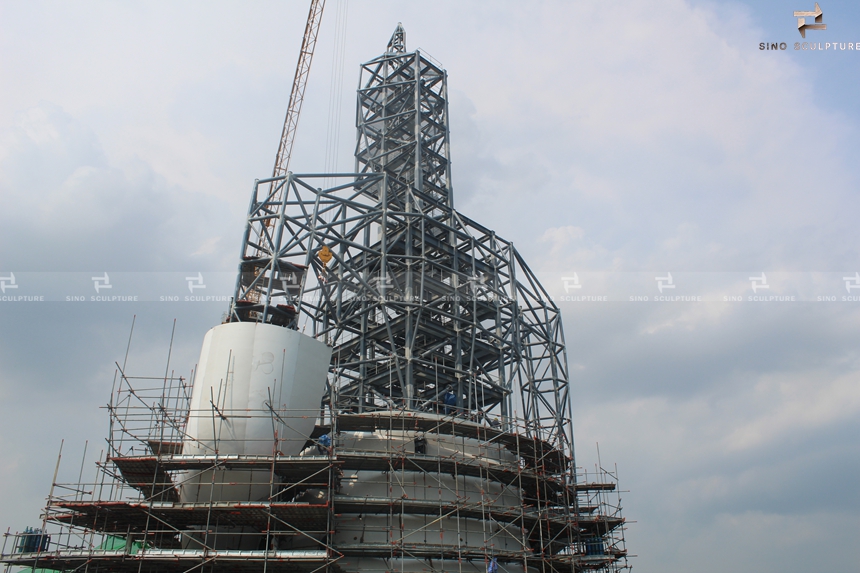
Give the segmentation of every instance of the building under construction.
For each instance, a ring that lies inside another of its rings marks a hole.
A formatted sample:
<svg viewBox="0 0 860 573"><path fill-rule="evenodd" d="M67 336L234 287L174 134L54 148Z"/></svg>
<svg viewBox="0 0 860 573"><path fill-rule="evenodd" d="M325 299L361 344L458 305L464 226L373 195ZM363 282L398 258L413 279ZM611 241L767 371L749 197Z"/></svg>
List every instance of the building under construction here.
<svg viewBox="0 0 860 573"><path fill-rule="evenodd" d="M616 571L628 567L617 482L611 472L586 473L575 465L568 372L560 311L510 242L453 209L446 72L418 51L407 52L404 31L399 25L384 54L362 65L357 100L355 166L354 173L284 174L256 181L248 215L234 299L223 323L208 332L192 379L118 371L111 397L109 448L97 465L95 479L52 486L42 527L6 537L1 560L8 566L70 571L406 571L533 572Z"/></svg>

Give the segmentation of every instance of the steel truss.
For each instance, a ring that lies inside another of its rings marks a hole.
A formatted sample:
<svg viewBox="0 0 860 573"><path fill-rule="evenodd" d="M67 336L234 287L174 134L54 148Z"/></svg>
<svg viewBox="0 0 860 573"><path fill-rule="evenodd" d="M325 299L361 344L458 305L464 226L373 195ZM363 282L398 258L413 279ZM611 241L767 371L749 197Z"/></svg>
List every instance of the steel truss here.
<svg viewBox="0 0 860 573"><path fill-rule="evenodd" d="M435 409L449 387L456 395L456 407L476 418L498 417L507 425L515 410L523 414L529 434L550 441L572 456L568 376L560 312L512 244L454 209L450 171L446 72L418 52L405 52L405 35L399 26L385 54L363 65L358 96L356 172L336 174L294 174L255 182L242 253L259 253L242 261L230 320L272 322L305 329L334 347L332 371L335 386L325 401L336 399L337 409L359 413L392 405L418 411ZM323 249L332 255L329 262L319 256Z"/></svg>

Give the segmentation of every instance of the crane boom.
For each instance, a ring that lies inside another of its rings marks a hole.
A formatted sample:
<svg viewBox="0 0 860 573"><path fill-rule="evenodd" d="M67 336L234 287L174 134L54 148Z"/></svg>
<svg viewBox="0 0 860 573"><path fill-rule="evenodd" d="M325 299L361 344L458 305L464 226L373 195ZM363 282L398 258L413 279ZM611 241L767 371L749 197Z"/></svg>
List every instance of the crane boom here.
<svg viewBox="0 0 860 573"><path fill-rule="evenodd" d="M300 53L296 69L287 111L272 176L276 177L286 175L288 169L298 122L318 34L325 3L325 0L312 0L308 16Z"/></svg>
<svg viewBox="0 0 860 573"><path fill-rule="evenodd" d="M306 26L292 86L286 115L273 170L273 177L279 177L287 174L308 78L326 0L311 0ZM267 286L266 274L268 269L273 276L280 276L283 271L279 266L270 268L277 261L267 261L261 258L266 250L259 247L270 240L273 228L276 222L276 218L268 218L263 221L251 222L247 231L247 237L253 237L252 241L247 241L243 250L243 261L237 287L236 304L258 305L263 299L266 292L271 292L271 286ZM283 191L283 187L278 188L273 185L270 189L277 189L274 193L270 193L269 201L278 202ZM264 308L262 315L267 315Z"/></svg>

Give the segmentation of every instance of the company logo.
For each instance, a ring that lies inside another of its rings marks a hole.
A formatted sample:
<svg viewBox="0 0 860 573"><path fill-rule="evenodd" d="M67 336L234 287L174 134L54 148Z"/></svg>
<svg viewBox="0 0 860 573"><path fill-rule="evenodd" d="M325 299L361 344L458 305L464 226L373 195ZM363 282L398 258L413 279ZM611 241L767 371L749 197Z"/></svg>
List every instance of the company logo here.
<svg viewBox="0 0 860 573"><path fill-rule="evenodd" d="M563 285L566 293L570 293L570 289L578 289L582 288L577 273L575 272L572 277L562 277Z"/></svg>
<svg viewBox="0 0 860 573"><path fill-rule="evenodd" d="M806 30L825 30L827 25L822 23L823 19L823 13L818 3L816 2L814 11L795 11L793 16L797 18L797 26L800 33L803 38L806 38ZM814 18L815 24L806 24L806 17L810 17Z"/></svg>
<svg viewBox="0 0 860 573"><path fill-rule="evenodd" d="M751 282L751 287L755 294L758 289L769 289L770 285L767 284L767 280L765 275L762 271L761 277L748 277Z"/></svg>
<svg viewBox="0 0 860 573"><path fill-rule="evenodd" d="M108 274L105 272L103 277L91 277L91 280L93 280L95 289L97 294L99 294L101 289L111 289L113 285L111 285Z"/></svg>
<svg viewBox="0 0 860 573"><path fill-rule="evenodd" d="M193 295L194 289L204 288L205 290L206 286L203 282L203 278L202 275L199 271L197 277L185 277L185 279L188 283L188 288Z"/></svg>
<svg viewBox="0 0 860 573"><path fill-rule="evenodd" d="M856 272L854 277L842 277L845 282L845 286L848 293L850 294L851 290L860 288L860 273ZM850 283L854 282L854 284Z"/></svg>
<svg viewBox="0 0 860 573"><path fill-rule="evenodd" d="M657 280L659 292L662 293L664 289L674 289L676 285L673 283L673 279L671 273L667 272L667 277L655 277L656 282Z"/></svg>
<svg viewBox="0 0 860 573"><path fill-rule="evenodd" d="M382 293L386 290L391 289L393 285L392 283L393 279L388 273L385 273L380 276L372 277L369 281L371 287L378 292Z"/></svg>
<svg viewBox="0 0 860 573"><path fill-rule="evenodd" d="M476 295L484 293L488 290L486 286L488 277L484 275L476 274L475 276L471 276L467 279L471 292Z"/></svg>
<svg viewBox="0 0 860 573"><path fill-rule="evenodd" d="M856 53L860 52L860 42L854 42L834 41L818 42L813 41L793 42L794 51L846 51ZM794 16L797 20L797 28L802 38L806 39L806 30L827 30L827 26L823 22L823 12L819 4L815 2L813 11L793 11ZM759 42L759 50L778 51L784 51L788 49L788 45L785 41L777 42Z"/></svg>
<svg viewBox="0 0 860 573"><path fill-rule="evenodd" d="M299 285L299 277L298 273L294 272L287 273L283 273L280 280L284 293L291 293L289 292L297 293Z"/></svg>
<svg viewBox="0 0 860 573"><path fill-rule="evenodd" d="M5 294L7 288L14 289L18 288L15 278L14 273L10 272L10 277L0 277L0 290Z"/></svg>
<svg viewBox="0 0 860 573"><path fill-rule="evenodd" d="M567 294L552 298L552 300L560 302L604 302L608 301L608 296L604 294L580 295L570 295ZM574 272L571 276L567 276L561 277L562 283L565 293L569 293L573 290L575 292L579 292L583 287L578 276L578 273Z"/></svg>

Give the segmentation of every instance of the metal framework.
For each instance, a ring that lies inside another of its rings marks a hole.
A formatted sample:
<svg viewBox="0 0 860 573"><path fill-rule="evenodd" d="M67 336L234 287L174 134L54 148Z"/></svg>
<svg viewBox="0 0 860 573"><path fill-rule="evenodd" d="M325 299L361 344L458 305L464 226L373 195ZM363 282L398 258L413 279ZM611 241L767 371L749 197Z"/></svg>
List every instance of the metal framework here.
<svg viewBox="0 0 860 573"><path fill-rule="evenodd" d="M457 406L479 417L499 416L505 425L516 410L522 412L529 434L545 439L572 455L568 378L560 312L512 244L454 209L450 170L446 72L418 52L405 52L405 34L399 25L385 54L363 65L358 93L356 172L344 174L291 174L255 182L242 252L256 251L260 256L243 259L230 319L260 321L305 328L334 346L332 370L337 385L338 409L360 413L392 404L419 412L439 400L449 386L456 395ZM264 294L256 303L249 294L256 290ZM254 228L275 229L259 236ZM322 250L330 254L329 262L318 256ZM336 182L321 190L322 181Z"/></svg>
<svg viewBox="0 0 860 573"><path fill-rule="evenodd" d="M17 567L49 570L103 572L281 571L305 573L355 571L379 572L416 570L403 562L421 563L425 571L571 573L586 571L616 572L626 567L626 550L616 476L600 469L596 475L574 470L568 458L545 441L527 437L521 420L511 421L508 431L468 419L462 411L418 413L396 408L361 414L325 409L300 455L282 456L275 422L289 423L297 413L267 402L262 410L190 409L191 383L179 376L129 376L119 368L109 406L110 432L93 480L83 480L83 464L75 481L53 483L41 529L6 534L0 558L8 573ZM184 453L188 420L197 417L218 425L235 418L271 420L273 429L271 455L224 455L230 444L218 443L205 453ZM236 470L245 472L247 484L260 482L250 474L264 475L270 491L262 500L181 502L179 488L201 475L212 475L211 492L223 486L236 487ZM236 536L253 537L257 550L232 550L222 540L235 541ZM355 437L369 435L379 438L367 444Z"/></svg>
<svg viewBox="0 0 860 573"><path fill-rule="evenodd" d="M276 430L303 413L266 401L257 409L234 411L215 406L191 410L190 385L179 377L131 377L120 368L110 404L111 433L95 481L53 485L42 528L7 536L0 560L5 565L80 571L217 571L538 573L616 572L628 568L617 476L600 468L591 476L575 466L566 354L559 310L511 243L454 210L450 168L446 72L418 51L406 52L404 30L399 24L384 55L363 64L358 92L356 166L353 173L281 175L254 182L235 293L226 321L255 321L299 329L332 345L334 352L316 426L306 442L287 447ZM197 417L215 429L238 420L271 420L270 455L227 455L229 443L201 444L185 431L189 421ZM247 486L247 497L226 499ZM192 497L179 495L189 487L198 488Z"/></svg>
<svg viewBox="0 0 860 573"><path fill-rule="evenodd" d="M311 0L300 52L297 64L286 114L273 169L272 177L287 175L307 84L325 4L325 0ZM254 231L259 238L271 232L272 220L261 221L262 225L254 228ZM247 293L248 300L259 301L262 294L259 290L253 290ZM243 251L243 257L252 257L257 254L253 250ZM258 267L252 267L251 272L258 273L262 270ZM243 248L248 246L247 241Z"/></svg>

